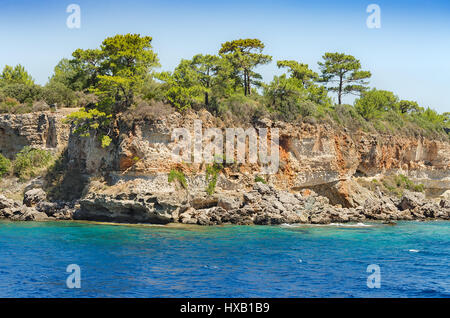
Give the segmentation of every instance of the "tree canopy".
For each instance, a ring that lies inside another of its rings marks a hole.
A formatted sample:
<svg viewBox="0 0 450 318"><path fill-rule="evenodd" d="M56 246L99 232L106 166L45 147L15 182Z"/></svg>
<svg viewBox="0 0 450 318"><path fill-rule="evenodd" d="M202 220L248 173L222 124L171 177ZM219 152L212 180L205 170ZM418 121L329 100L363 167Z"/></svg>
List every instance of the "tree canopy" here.
<svg viewBox="0 0 450 318"><path fill-rule="evenodd" d="M0 85L15 84L33 85L34 81L30 74L28 73L22 65L19 64L14 67L7 65L4 68L0 76Z"/></svg>
<svg viewBox="0 0 450 318"><path fill-rule="evenodd" d="M296 61L290 60L281 60L277 62L278 68L287 68L289 73L292 77L296 78L301 81L304 87L307 87L319 78L319 75L315 72L311 70L307 64L303 64Z"/></svg>
<svg viewBox="0 0 450 318"><path fill-rule="evenodd" d="M342 96L346 94L352 94L356 93L360 94L367 90L368 81L365 81L371 77L371 72L361 70L361 63L354 56L341 53L325 53L323 56L323 62L318 62L321 72L321 81L328 85L328 89L331 91L337 92L338 98L338 104L342 104Z"/></svg>
<svg viewBox="0 0 450 318"><path fill-rule="evenodd" d="M253 84L259 86L261 85L260 81L261 75L253 71L255 67L271 62L272 58L270 55L261 54L265 47L264 43L258 39L240 39L223 43L219 52L223 57L229 60L234 69L235 77L240 78L244 91L244 95L251 95L251 85Z"/></svg>
<svg viewBox="0 0 450 318"><path fill-rule="evenodd" d="M378 117L381 113L385 111L394 110L397 108L398 98L392 92L383 90L372 89L372 90L363 93L361 97L355 101L355 107L358 112L367 120L369 120Z"/></svg>
<svg viewBox="0 0 450 318"><path fill-rule="evenodd" d="M173 71L154 72L159 65L158 58L151 45L152 37L135 34L125 34L106 38L97 48L79 49L74 51L71 58L64 58L54 67L54 73L44 86L36 84L30 74L20 64L14 67L6 65L0 75L0 113L22 113L44 110L53 110L57 107L79 107L78 111L70 115L68 119L74 126L74 131L82 136L96 135L104 148L116 138L114 126L123 118L154 118L152 112L164 113L172 110L171 105L179 111L205 108L225 122L247 124L262 116L289 121L331 121L350 128L356 125L360 129L380 131L417 128L414 133L441 133L450 127L449 113L441 114L414 101L401 99L392 92L369 87L368 83L371 73L362 69L360 61L351 55L340 53L325 53L318 65L319 74L308 65L296 60L278 60L276 66L286 72L267 83L263 82L257 68L270 62L273 57L263 53L265 46L260 39L240 39L223 43L217 54L197 54L190 58L181 59ZM359 95L352 105L342 105L342 97L347 94ZM337 104L333 105L330 95L335 93L338 98Z"/></svg>
<svg viewBox="0 0 450 318"><path fill-rule="evenodd" d="M143 85L145 79L153 67L160 66L156 53L153 52L151 44L152 38L147 36L142 37L138 34L127 34L106 38L103 42L99 49L76 50L73 54L74 60L72 63L81 69L88 79L87 82L92 91L99 95L103 105L112 106L115 113L120 112L125 110L133 104L135 92Z"/></svg>

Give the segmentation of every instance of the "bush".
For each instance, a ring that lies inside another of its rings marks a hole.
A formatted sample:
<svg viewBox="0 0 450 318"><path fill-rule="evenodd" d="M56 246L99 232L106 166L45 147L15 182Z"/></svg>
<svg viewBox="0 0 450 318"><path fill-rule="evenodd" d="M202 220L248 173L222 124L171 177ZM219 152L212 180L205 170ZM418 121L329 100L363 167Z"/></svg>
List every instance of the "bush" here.
<svg viewBox="0 0 450 318"><path fill-rule="evenodd" d="M355 101L355 107L359 114L367 120L378 118L382 112L397 109L397 105L398 99L392 92L381 90L371 89L373 90L363 93L362 97Z"/></svg>
<svg viewBox="0 0 450 318"><path fill-rule="evenodd" d="M209 165L206 166L206 180L208 183L208 185L206 189L206 192L210 195L214 194L216 187L218 179L219 174L224 168L223 164L215 162L213 164Z"/></svg>
<svg viewBox="0 0 450 318"><path fill-rule="evenodd" d="M4 97L0 102L0 113L16 113L16 111L20 105L19 101L16 100L16 99L9 97Z"/></svg>
<svg viewBox="0 0 450 318"><path fill-rule="evenodd" d="M50 108L48 104L44 101L36 101L38 102L34 102L32 106L32 112L37 112L46 111L50 110Z"/></svg>
<svg viewBox="0 0 450 318"><path fill-rule="evenodd" d="M142 97L146 100L150 102L162 102L164 99L166 94L166 90L165 85L156 81L152 79L146 80L141 90Z"/></svg>
<svg viewBox="0 0 450 318"><path fill-rule="evenodd" d="M417 192L423 192L424 190L424 185L422 184L417 184L419 185L414 184L414 182L404 175L403 174L399 174L399 175L395 177L395 180L397 187L406 189Z"/></svg>
<svg viewBox="0 0 450 318"><path fill-rule="evenodd" d="M370 131L371 129L370 125L366 122L353 106L343 104L345 105L337 105L334 110L331 111L330 114L334 121L343 126L349 129L354 130L362 129L366 131Z"/></svg>
<svg viewBox="0 0 450 318"><path fill-rule="evenodd" d="M264 94L267 106L272 113L273 113L275 118L290 122L294 121L300 116L310 116L313 111L308 103L305 107L300 107L300 104L306 101L308 93L299 79L295 78L287 78L285 74L279 77L275 76L273 81L269 85L265 85Z"/></svg>
<svg viewBox="0 0 450 318"><path fill-rule="evenodd" d="M13 168L14 174L22 180L25 180L36 176L44 169L50 166L53 160L53 157L50 152L41 149L37 149L26 146L18 153L15 160L14 159Z"/></svg>
<svg viewBox="0 0 450 318"><path fill-rule="evenodd" d="M60 107L68 107L76 105L76 101L77 97L74 91L64 85L64 84L56 82L48 84L42 89L42 98L48 105L56 104Z"/></svg>
<svg viewBox="0 0 450 318"><path fill-rule="evenodd" d="M88 108L88 105L94 105L99 102L99 100L98 96L92 93L88 93L77 91L76 93L75 91L76 105L77 107L86 108Z"/></svg>
<svg viewBox="0 0 450 318"><path fill-rule="evenodd" d="M41 99L42 93L42 89L39 85L31 84L33 85L22 84L8 84L2 87L3 94L8 97L15 98L18 102L31 104L35 101Z"/></svg>
<svg viewBox="0 0 450 318"><path fill-rule="evenodd" d="M11 161L7 158L0 154L0 178L9 173L11 169Z"/></svg>
<svg viewBox="0 0 450 318"><path fill-rule="evenodd" d="M266 113L266 111L260 100L258 100L258 96L252 96L250 97L239 94L235 94L228 98L222 100L218 102L217 111L218 116L225 121L225 123L232 125L235 124L243 124L250 123L256 118L263 117Z"/></svg>

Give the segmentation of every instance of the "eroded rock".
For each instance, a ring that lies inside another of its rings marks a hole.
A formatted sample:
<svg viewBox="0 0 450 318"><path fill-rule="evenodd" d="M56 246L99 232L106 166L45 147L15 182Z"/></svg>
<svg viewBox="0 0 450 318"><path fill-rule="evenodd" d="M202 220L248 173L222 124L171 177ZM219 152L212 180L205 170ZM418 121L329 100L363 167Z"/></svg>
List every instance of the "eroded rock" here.
<svg viewBox="0 0 450 318"><path fill-rule="evenodd" d="M46 200L47 195L44 190L40 188L37 188L29 190L26 193L25 191L23 203L24 204L28 207L32 207L41 202Z"/></svg>

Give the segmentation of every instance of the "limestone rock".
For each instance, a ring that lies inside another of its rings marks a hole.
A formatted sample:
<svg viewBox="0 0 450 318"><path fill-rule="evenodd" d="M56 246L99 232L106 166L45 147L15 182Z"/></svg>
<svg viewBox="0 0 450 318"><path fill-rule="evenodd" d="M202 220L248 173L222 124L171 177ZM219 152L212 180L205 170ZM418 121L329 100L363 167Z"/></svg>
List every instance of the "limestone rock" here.
<svg viewBox="0 0 450 318"><path fill-rule="evenodd" d="M411 210L424 205L425 203L425 197L423 193L413 192L409 191L405 191L400 203L400 209L404 210L408 209Z"/></svg>
<svg viewBox="0 0 450 318"><path fill-rule="evenodd" d="M39 203L46 200L46 195L45 191L39 188L35 188L35 189L28 190L26 193L25 191L23 203L24 204L28 207L30 207L34 206Z"/></svg>

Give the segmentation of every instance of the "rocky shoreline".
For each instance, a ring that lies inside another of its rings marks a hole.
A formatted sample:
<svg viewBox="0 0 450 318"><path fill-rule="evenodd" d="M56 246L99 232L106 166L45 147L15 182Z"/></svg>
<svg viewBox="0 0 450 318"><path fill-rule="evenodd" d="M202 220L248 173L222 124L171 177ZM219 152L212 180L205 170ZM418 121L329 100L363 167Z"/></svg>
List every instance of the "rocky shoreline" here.
<svg viewBox="0 0 450 318"><path fill-rule="evenodd" d="M112 197L102 194L93 194L81 200L72 202L48 202L44 191L38 188L29 190L25 193L23 202L17 202L0 195L0 218L15 221L89 220L119 223L143 223L162 224L175 223L205 225L235 224L242 225L323 224L374 221L425 220L450 220L450 201L442 198L439 202L426 199L422 193L406 191L402 197L398 199L387 197L372 198L356 208L345 208L339 205L331 205L328 198L319 195L308 189L295 193L278 190L269 185L257 181L251 191L240 193L222 193L211 196L204 194L188 195L180 200L176 194L168 195L146 195L120 194Z"/></svg>
<svg viewBox="0 0 450 318"><path fill-rule="evenodd" d="M0 153L12 160L24 146L42 149L51 152L59 161L59 168L24 183L11 175L0 180L0 219L19 221L78 220L125 223L167 224L171 223L209 225L230 224L321 224L372 221L422 220L433 219L450 220L450 143L446 140L433 140L418 136L375 135L360 131L352 132L325 124L300 123L295 125L263 118L251 123L255 128L279 129L280 167L276 174L264 175L257 165L247 164L226 165L217 175L217 185L212 194L207 194L206 164L181 164L173 160L172 154L176 146L171 134L175 128L184 127L193 132L195 120L201 120L204 129L217 127L224 130L226 125L206 111L193 112L164 114L152 119L136 119L132 122L118 121L116 135L109 148L102 148L98 141L98 136L81 137L73 133L72 128L64 122L65 114L46 112L21 115L0 115ZM409 191L415 187L402 188L394 195L384 184L383 178L400 175L415 185L422 185L420 192ZM177 172L185 178L185 185L167 180L171 172Z"/></svg>

